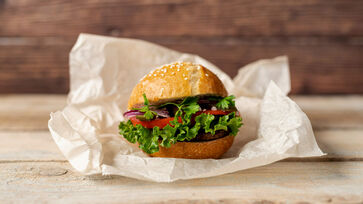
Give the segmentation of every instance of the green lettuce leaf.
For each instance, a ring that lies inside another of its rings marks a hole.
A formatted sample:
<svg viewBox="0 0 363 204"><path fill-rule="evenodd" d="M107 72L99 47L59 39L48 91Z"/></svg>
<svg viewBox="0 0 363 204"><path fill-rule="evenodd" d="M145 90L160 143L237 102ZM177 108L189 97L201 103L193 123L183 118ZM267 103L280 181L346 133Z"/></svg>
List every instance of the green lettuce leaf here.
<svg viewBox="0 0 363 204"><path fill-rule="evenodd" d="M201 114L195 118L196 124L200 124L200 126L202 126L205 131L205 133L210 133L214 134L213 131L210 126L211 126L211 122L214 120L215 116L210 114L206 114L204 113L202 114Z"/></svg>
<svg viewBox="0 0 363 204"><path fill-rule="evenodd" d="M225 110L231 108L235 108L235 101L234 103L235 96L231 95L221 99L216 105L217 108L220 109Z"/></svg>

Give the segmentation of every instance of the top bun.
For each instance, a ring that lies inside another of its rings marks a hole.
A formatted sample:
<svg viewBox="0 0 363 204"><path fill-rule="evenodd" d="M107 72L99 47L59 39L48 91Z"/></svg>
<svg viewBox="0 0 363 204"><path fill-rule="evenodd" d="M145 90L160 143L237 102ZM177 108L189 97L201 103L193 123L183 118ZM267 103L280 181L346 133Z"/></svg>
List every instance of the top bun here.
<svg viewBox="0 0 363 204"><path fill-rule="evenodd" d="M144 103L143 94L144 92L151 104L158 104L184 98L189 96L210 95L214 95L223 97L227 97L227 92L223 84L215 74L201 65L188 62L175 62L177 63L168 64L154 70L144 77L134 88L128 102L128 110L139 106Z"/></svg>

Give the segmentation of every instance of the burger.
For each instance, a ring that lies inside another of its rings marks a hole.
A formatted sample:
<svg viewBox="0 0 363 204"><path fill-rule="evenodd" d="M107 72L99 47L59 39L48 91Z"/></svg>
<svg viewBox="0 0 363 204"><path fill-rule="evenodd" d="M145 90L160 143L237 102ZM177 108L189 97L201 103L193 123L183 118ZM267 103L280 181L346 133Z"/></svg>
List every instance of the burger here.
<svg viewBox="0 0 363 204"><path fill-rule="evenodd" d="M140 149L152 157L164 157L196 159L220 158L231 146L242 124L242 119L236 108L233 95L229 96L223 84L215 74L202 65L186 62L177 62L157 68L140 80L133 90L128 102L128 111L124 113L126 120L120 123L119 128L120 133L128 142L137 144Z"/></svg>

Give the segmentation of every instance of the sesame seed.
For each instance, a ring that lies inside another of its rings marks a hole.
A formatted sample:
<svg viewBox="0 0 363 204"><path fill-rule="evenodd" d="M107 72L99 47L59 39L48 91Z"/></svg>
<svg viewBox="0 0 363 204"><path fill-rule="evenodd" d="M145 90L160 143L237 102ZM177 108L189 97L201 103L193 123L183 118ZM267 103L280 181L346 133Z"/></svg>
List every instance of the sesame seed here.
<svg viewBox="0 0 363 204"><path fill-rule="evenodd" d="M164 75L165 74L161 74L162 78Z"/></svg>
<svg viewBox="0 0 363 204"><path fill-rule="evenodd" d="M155 76L156 76L156 74L152 75Z"/></svg>
<svg viewBox="0 0 363 204"><path fill-rule="evenodd" d="M165 74L167 70L166 69L162 70L164 71Z"/></svg>
<svg viewBox="0 0 363 204"><path fill-rule="evenodd" d="M179 67L177 70L178 71L180 71Z"/></svg>
<svg viewBox="0 0 363 204"><path fill-rule="evenodd" d="M183 74L183 77L185 77L185 74Z"/></svg>
<svg viewBox="0 0 363 204"><path fill-rule="evenodd" d="M173 75L176 73L174 72L170 73Z"/></svg>
<svg viewBox="0 0 363 204"><path fill-rule="evenodd" d="M183 79L185 80L189 79L187 78L187 77Z"/></svg>
<svg viewBox="0 0 363 204"><path fill-rule="evenodd" d="M201 68L200 64L199 66L198 64L197 70L200 70Z"/></svg>
<svg viewBox="0 0 363 204"><path fill-rule="evenodd" d="M205 76L209 76L206 72Z"/></svg>

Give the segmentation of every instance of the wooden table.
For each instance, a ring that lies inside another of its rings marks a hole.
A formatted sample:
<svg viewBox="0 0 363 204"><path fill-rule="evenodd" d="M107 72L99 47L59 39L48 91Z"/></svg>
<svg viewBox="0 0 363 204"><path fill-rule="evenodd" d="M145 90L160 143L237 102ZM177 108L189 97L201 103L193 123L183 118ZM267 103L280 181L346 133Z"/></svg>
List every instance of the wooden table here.
<svg viewBox="0 0 363 204"><path fill-rule="evenodd" d="M35 203L51 201L59 203L76 202L89 203L106 203L161 202L174 201L178 203L186 203L192 201L196 203L277 203L283 202L296 203L363 203L363 96L298 96L292 97L309 116L312 122L319 147L329 155L319 158L289 159L269 165L212 178L183 181L179 181L172 183L158 183L148 182L116 176L84 176L74 171L57 148L48 131L47 124L50 112L63 109L66 97L62 95L0 95L0 203L17 202Z"/></svg>

